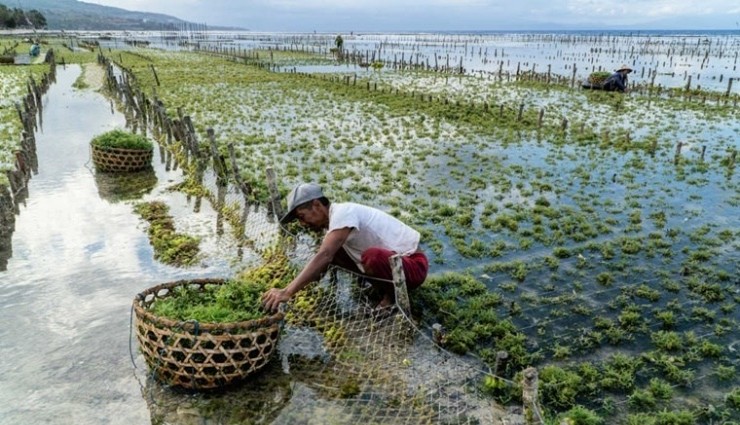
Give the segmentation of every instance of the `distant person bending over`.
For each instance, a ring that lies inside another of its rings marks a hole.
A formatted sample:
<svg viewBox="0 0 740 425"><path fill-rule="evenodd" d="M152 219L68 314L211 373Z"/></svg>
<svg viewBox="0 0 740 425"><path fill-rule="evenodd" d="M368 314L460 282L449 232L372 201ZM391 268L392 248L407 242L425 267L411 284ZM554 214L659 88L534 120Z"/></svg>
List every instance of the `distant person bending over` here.
<svg viewBox="0 0 740 425"><path fill-rule="evenodd" d="M627 90L628 80L627 75L633 71L626 65L624 65L618 69L611 75L605 80L602 86L603 90L608 91L613 91L626 92Z"/></svg>
<svg viewBox="0 0 740 425"><path fill-rule="evenodd" d="M419 249L420 233L394 217L378 209L354 203L331 203L324 195L320 186L313 183L297 185L288 196L288 212L280 221L286 223L296 219L305 227L315 230L327 230L318 251L293 281L283 289L273 288L264 293L262 297L263 307L274 312L281 302L286 302L311 282L317 281L331 263L352 271L385 280L393 280L389 258L396 254L401 254L407 289L414 289L421 285L426 278L428 270L428 259ZM390 307L395 302L394 284L370 279L370 282L382 297L376 308Z"/></svg>

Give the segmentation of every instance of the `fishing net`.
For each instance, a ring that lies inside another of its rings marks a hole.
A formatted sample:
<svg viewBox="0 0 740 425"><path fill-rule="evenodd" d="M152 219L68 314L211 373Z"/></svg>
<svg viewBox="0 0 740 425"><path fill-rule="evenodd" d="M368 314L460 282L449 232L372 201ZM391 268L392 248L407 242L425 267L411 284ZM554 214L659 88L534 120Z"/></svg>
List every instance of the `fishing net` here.
<svg viewBox="0 0 740 425"><path fill-rule="evenodd" d="M279 346L283 372L290 373L297 370L302 374L312 376L322 403L297 404L281 412L287 422L329 413L334 423L491 423L503 413L491 403L478 395L477 387L485 374L472 364L439 348L418 329L413 319L398 307L387 310L373 309L365 278L334 267L321 281L301 293L289 304L284 337Z"/></svg>

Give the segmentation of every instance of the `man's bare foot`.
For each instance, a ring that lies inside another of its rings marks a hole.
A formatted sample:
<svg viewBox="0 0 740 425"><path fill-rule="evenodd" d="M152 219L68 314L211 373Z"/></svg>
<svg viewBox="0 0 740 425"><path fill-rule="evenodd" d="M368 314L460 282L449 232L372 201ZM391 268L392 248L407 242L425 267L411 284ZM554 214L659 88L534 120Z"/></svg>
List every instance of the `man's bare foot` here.
<svg viewBox="0 0 740 425"><path fill-rule="evenodd" d="M380 301L375 307L376 310L390 307L394 305L393 300L388 296L384 296Z"/></svg>

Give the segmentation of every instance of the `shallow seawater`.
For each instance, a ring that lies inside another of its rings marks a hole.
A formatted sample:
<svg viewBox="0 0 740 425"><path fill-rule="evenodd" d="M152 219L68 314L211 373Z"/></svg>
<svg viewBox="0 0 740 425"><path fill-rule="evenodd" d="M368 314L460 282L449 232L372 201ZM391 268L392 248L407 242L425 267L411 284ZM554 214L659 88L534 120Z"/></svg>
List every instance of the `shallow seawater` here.
<svg viewBox="0 0 740 425"><path fill-rule="evenodd" d="M195 200L164 190L183 178L180 170L167 169L164 159L155 148L154 170L127 177L96 174L89 154L89 141L97 134L126 125L125 116L111 110L108 100L96 92L75 90L71 86L81 71L77 65L57 68L57 79L43 99L43 125L36 135L38 170L29 180L27 198L18 206L10 251L1 253L7 258L7 267L0 272L0 353L3 374L0 378L0 423L140 424L149 422L150 414L132 363L129 325L132 300L138 292L160 283L186 278L229 275L240 262L228 232L218 235L213 226L215 213L205 204L193 215ZM183 269L167 266L154 261L146 232L146 224L133 212L133 204L139 200L166 198L178 226L202 237L201 248L206 254L197 266Z"/></svg>

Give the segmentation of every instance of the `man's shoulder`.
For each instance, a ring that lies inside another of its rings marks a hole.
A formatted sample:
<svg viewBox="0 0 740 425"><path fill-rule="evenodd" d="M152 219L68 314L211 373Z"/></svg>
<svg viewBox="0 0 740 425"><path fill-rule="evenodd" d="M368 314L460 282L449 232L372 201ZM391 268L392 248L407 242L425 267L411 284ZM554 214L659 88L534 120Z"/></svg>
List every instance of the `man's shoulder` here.
<svg viewBox="0 0 740 425"><path fill-rule="evenodd" d="M385 215L383 211L376 208L365 205L352 202L343 202L341 203L336 203L332 204L332 210L331 215L335 217L346 217L348 216L355 217L360 220L369 220L380 215Z"/></svg>
<svg viewBox="0 0 740 425"><path fill-rule="evenodd" d="M377 209L366 205L350 202L342 202L340 203L336 203L332 204L336 211L373 211Z"/></svg>
<svg viewBox="0 0 740 425"><path fill-rule="evenodd" d="M358 211L359 204L354 203L350 202L342 202L338 203L331 203L330 214L333 217L341 217L349 215L356 215Z"/></svg>

